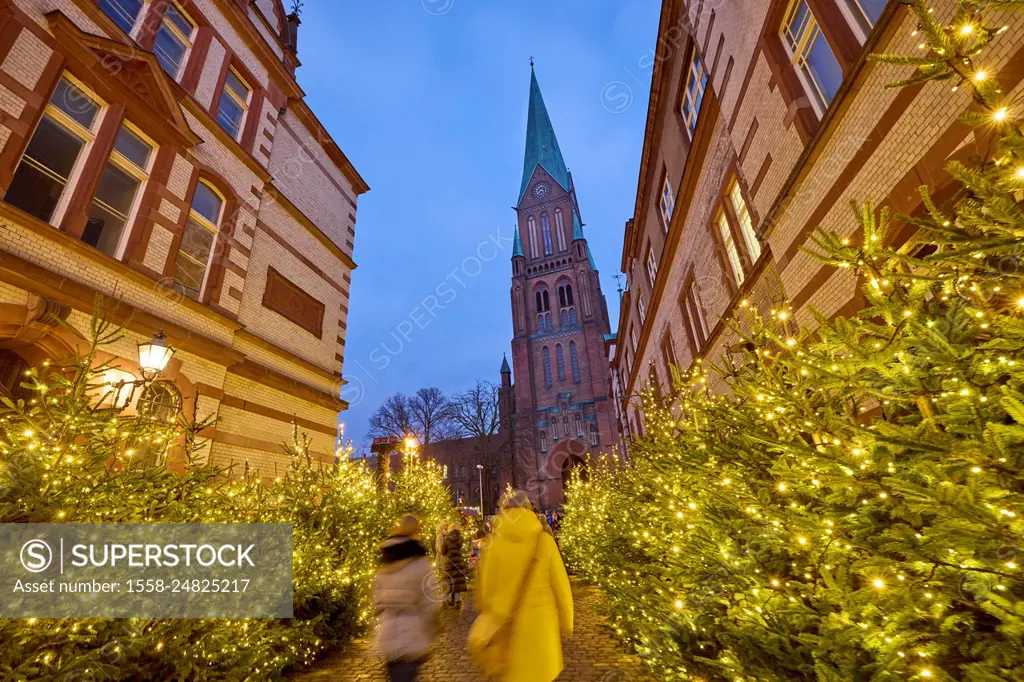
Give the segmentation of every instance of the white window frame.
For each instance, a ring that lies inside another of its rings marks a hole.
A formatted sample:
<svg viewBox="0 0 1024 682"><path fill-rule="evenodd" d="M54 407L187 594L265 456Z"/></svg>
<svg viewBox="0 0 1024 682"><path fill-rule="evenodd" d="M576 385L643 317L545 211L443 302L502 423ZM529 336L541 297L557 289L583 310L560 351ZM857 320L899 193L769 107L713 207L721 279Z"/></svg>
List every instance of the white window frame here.
<svg viewBox="0 0 1024 682"><path fill-rule="evenodd" d="M680 104L680 113L683 119L688 135L692 139L695 131L707 86L708 74L695 47L692 50ZM687 113L687 104L690 108Z"/></svg>
<svg viewBox="0 0 1024 682"><path fill-rule="evenodd" d="M112 163L119 169L139 180L139 185L129 211L124 217L125 222L114 257L119 260L123 258L146 186L159 149L157 143L140 129L125 118L121 125L137 136L144 142L149 145L151 150L145 168L141 168L113 147L107 163ZM95 194L90 200L90 204L94 201L104 206L106 210L116 215L117 211L97 198ZM223 213L223 202L221 210Z"/></svg>
<svg viewBox="0 0 1024 682"><path fill-rule="evenodd" d="M199 180L197 184L203 184L215 194L221 201L216 224L212 224L208 219L197 212L192 206L194 202L194 192L193 201L190 205L188 218L194 220L202 227L212 232L214 236L204 268L203 279L196 299L201 301L206 291L209 277L211 260L217 248L217 243L220 237L220 229L227 204L227 199L216 187L209 183Z"/></svg>
<svg viewBox="0 0 1024 682"><path fill-rule="evenodd" d="M247 79L242 76L233 66L229 66L229 73L234 75L244 87L248 88L248 94L244 101L228 85L226 76L221 89L221 97L226 94L233 100L242 107L243 112L238 129L237 134L233 139L240 141L244 133L248 116L250 112L249 108L254 90ZM220 98L218 98L218 110L219 108Z"/></svg>
<svg viewBox="0 0 1024 682"><path fill-rule="evenodd" d="M729 200L738 223L752 265L757 262L762 252L762 248L752 223L752 218L740 185L738 180L734 178L729 189Z"/></svg>
<svg viewBox="0 0 1024 682"><path fill-rule="evenodd" d="M528 229L530 240L530 250L531 258L537 258L539 255L537 234L536 227L536 219L531 215L528 219Z"/></svg>
<svg viewBox="0 0 1024 682"><path fill-rule="evenodd" d="M874 28L875 24L874 20L868 15L867 11L864 7L862 0L840 0L838 3L841 11L847 20L861 44L865 43L868 37Z"/></svg>
<svg viewBox="0 0 1024 682"><path fill-rule="evenodd" d="M669 230L674 209L675 198L674 193L667 170L665 171L663 180L659 205L659 212L664 230L667 234Z"/></svg>
<svg viewBox="0 0 1024 682"><path fill-rule="evenodd" d="M808 96L810 102L818 118L822 116L829 105L830 101L826 96L822 87L812 75L808 62L808 56L816 40L821 39L827 41L807 0L791 0L780 30L783 45ZM807 7L804 23L794 29L792 25L801 4Z"/></svg>
<svg viewBox="0 0 1024 682"><path fill-rule="evenodd" d="M564 223L562 210L559 208L554 209L555 227L557 234L557 241L559 252L563 252L567 250L567 245L564 227Z"/></svg>
<svg viewBox="0 0 1024 682"><path fill-rule="evenodd" d="M724 212L725 211L721 211L717 220L717 225L722 242L726 253L728 263L733 271L733 276L737 286L741 286L745 279L745 275L728 219Z"/></svg>
<svg viewBox="0 0 1024 682"><path fill-rule="evenodd" d="M637 308L641 327L645 324L646 318L646 311L644 302L642 294L638 294L637 301Z"/></svg>
<svg viewBox="0 0 1024 682"><path fill-rule="evenodd" d="M198 23L178 4L167 0L168 7L173 6L175 10L184 18L192 24L193 28L189 36L185 36L175 24L166 17L166 10L161 19L161 24L157 29L157 34L164 26L176 37L186 45L186 49L180 61L178 71L172 78L176 81L180 78L184 70L190 55L198 28ZM240 80L248 86L247 82L239 76ZM246 106L246 116L248 113L248 106ZM156 36L154 34L154 49ZM250 87L250 101L252 91ZM244 125L245 116L243 116L243 123Z"/></svg>
<svg viewBox="0 0 1024 682"><path fill-rule="evenodd" d="M695 281L691 281L683 294L683 301L686 312L686 319L689 326L689 330L695 345L694 354L698 354L706 343L709 335L699 291ZM697 320L693 319L696 314Z"/></svg>
<svg viewBox="0 0 1024 682"><path fill-rule="evenodd" d="M650 285L653 287L656 281L658 268L658 263L653 249L651 245L648 245L647 251L646 268Z"/></svg>
<svg viewBox="0 0 1024 682"><path fill-rule="evenodd" d="M104 123L106 113L109 105L92 90L68 72L64 71L58 81L66 80L84 96L92 100L97 106L96 117L88 129L51 102L52 92L40 118L47 117L70 134L82 141L83 145L67 178L60 198L49 220L49 225L58 226L61 222L75 188L79 182L84 165L90 154L98 131ZM52 177L62 177L31 159L28 162L39 171ZM15 174L22 163L27 161L24 151L14 169ZM30 142L38 129L38 122L36 128L28 139Z"/></svg>

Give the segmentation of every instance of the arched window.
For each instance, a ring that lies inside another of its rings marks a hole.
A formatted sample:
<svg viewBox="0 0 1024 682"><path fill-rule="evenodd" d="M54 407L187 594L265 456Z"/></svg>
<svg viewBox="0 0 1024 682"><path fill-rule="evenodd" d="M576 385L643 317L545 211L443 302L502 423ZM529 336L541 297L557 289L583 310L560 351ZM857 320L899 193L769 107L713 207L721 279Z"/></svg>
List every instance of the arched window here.
<svg viewBox="0 0 1024 682"><path fill-rule="evenodd" d="M559 381L565 381L565 366L562 345L557 343L556 348L556 358L557 370Z"/></svg>
<svg viewBox="0 0 1024 682"><path fill-rule="evenodd" d="M545 323L543 314L539 314L537 317L537 332L541 332L545 331Z"/></svg>
<svg viewBox="0 0 1024 682"><path fill-rule="evenodd" d="M205 286L213 248L221 222L225 202L223 196L209 184L200 180L196 186L188 219L185 226L176 260L175 280L177 285L183 293L191 298L199 300Z"/></svg>
<svg viewBox="0 0 1024 682"><path fill-rule="evenodd" d="M567 297L567 304L571 306L574 305L573 293L572 289L571 284L567 284L565 288Z"/></svg>
<svg viewBox="0 0 1024 682"><path fill-rule="evenodd" d="M580 383L580 373L576 345L574 341L571 341L569 345L570 349L570 356L574 383Z"/></svg>
<svg viewBox="0 0 1024 682"><path fill-rule="evenodd" d="M547 442L546 433L542 430L539 434L539 438L540 448L541 452L547 452Z"/></svg>
<svg viewBox="0 0 1024 682"><path fill-rule="evenodd" d="M583 431L582 420L580 413L576 413L574 416L574 424L578 437L582 437L584 435Z"/></svg>
<svg viewBox="0 0 1024 682"><path fill-rule="evenodd" d="M574 326L577 322L577 318L575 308L573 307L569 309L569 324Z"/></svg>
<svg viewBox="0 0 1024 682"><path fill-rule="evenodd" d="M566 328L569 324L569 318L568 311L564 308L561 312L561 326Z"/></svg>
<svg viewBox="0 0 1024 682"><path fill-rule="evenodd" d="M561 307L567 307L566 290L565 286L559 286L559 303Z"/></svg>
<svg viewBox="0 0 1024 682"><path fill-rule="evenodd" d="M530 250L531 258L537 258L539 254L538 247L538 242L535 219L532 216L528 218L528 228L530 243Z"/></svg>
<svg viewBox="0 0 1024 682"><path fill-rule="evenodd" d="M180 393L174 385L167 381L156 381L145 388L137 404L137 411L140 416L161 422L173 422L181 408L182 399Z"/></svg>
<svg viewBox="0 0 1024 682"><path fill-rule="evenodd" d="M597 446L599 443L599 434L597 425L592 422L589 429L590 435L590 442L592 446Z"/></svg>
<svg viewBox="0 0 1024 682"><path fill-rule="evenodd" d="M535 301L538 312L546 312L550 310L549 292L544 284L540 284L537 288L535 295Z"/></svg>
<svg viewBox="0 0 1024 682"><path fill-rule="evenodd" d="M542 296L543 308L545 312L550 310L549 300L549 296L548 292L545 287L542 291Z"/></svg>
<svg viewBox="0 0 1024 682"><path fill-rule="evenodd" d="M563 425L563 432L566 438L570 438L571 437L570 433L569 418L568 414L565 414L562 419Z"/></svg>
<svg viewBox="0 0 1024 682"><path fill-rule="evenodd" d="M553 253L552 240L550 226L550 222L547 214L545 212L541 217L541 225L544 249L544 255L550 255Z"/></svg>
<svg viewBox="0 0 1024 682"><path fill-rule="evenodd" d="M558 282L558 297L561 313L562 327L566 327L570 325L575 325L576 321L576 314L573 305L573 299L571 285L567 279L563 279Z"/></svg>
<svg viewBox="0 0 1024 682"><path fill-rule="evenodd" d="M542 294L539 288L535 295L536 301L536 308L538 312L543 312L543 305Z"/></svg>
<svg viewBox="0 0 1024 682"><path fill-rule="evenodd" d="M561 209L555 209L554 213L555 221L555 227L559 252L563 252L567 250L563 216Z"/></svg>
<svg viewBox="0 0 1024 682"><path fill-rule="evenodd" d="M550 356L549 348L545 346L542 350L543 367L545 383L546 388L552 388L552 378Z"/></svg>

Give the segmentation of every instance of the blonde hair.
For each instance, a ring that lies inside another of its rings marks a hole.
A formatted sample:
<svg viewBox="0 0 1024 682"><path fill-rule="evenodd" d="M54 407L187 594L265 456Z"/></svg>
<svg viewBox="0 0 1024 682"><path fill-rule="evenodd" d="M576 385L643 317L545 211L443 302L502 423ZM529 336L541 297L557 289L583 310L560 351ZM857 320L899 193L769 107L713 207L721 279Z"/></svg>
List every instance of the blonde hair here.
<svg viewBox="0 0 1024 682"><path fill-rule="evenodd" d="M516 491L505 500L502 503L502 509L510 509L519 508L533 510L534 508L528 496L524 491L520 490Z"/></svg>

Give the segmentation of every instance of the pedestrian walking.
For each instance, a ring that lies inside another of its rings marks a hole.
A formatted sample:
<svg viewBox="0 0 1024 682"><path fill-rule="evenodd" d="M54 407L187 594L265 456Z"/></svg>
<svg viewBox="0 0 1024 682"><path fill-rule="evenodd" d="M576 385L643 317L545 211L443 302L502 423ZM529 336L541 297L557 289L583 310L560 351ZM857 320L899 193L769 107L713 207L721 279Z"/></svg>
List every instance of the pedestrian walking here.
<svg viewBox="0 0 1024 682"><path fill-rule="evenodd" d="M446 521L442 521L438 526L437 532L435 538L435 559L439 568L441 565L441 560L444 550L444 542L447 531L448 525Z"/></svg>
<svg viewBox="0 0 1024 682"><path fill-rule="evenodd" d="M465 559L463 553L461 529L460 524L456 522L451 524L445 538L443 550L443 571L447 582L449 600L452 605L461 606L462 593L467 592L467 577Z"/></svg>
<svg viewBox="0 0 1024 682"><path fill-rule="evenodd" d="M573 602L568 576L553 538L545 532L526 494L518 491L507 499L496 521L487 551L482 555L477 576L476 601L480 614L473 624L469 636L470 651L486 676L504 682L552 682L564 668L562 640L571 636L573 628Z"/></svg>
<svg viewBox="0 0 1024 682"><path fill-rule="evenodd" d="M399 525L381 545L381 563L375 578L373 596L378 622L378 645L385 657L390 682L415 682L421 665L428 657L436 636L436 618L442 602L442 597L425 548L418 540L421 526L417 516L410 514L403 516Z"/></svg>

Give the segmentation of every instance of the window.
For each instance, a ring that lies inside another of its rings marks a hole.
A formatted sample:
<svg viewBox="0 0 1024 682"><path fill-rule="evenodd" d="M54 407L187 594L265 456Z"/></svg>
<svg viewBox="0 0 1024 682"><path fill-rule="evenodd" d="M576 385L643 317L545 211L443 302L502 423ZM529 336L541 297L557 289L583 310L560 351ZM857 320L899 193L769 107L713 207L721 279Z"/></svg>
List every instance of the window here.
<svg viewBox="0 0 1024 682"><path fill-rule="evenodd" d="M886 7L887 0L842 0L840 4L851 21L862 42L866 39Z"/></svg>
<svg viewBox="0 0 1024 682"><path fill-rule="evenodd" d="M678 363L675 355L673 341L670 332L666 332L662 340L661 347L662 357L667 377L671 379L672 375L671 367L675 366L678 367Z"/></svg>
<svg viewBox="0 0 1024 682"><path fill-rule="evenodd" d="M577 433L577 437L581 437L585 434L583 434L582 418L580 414L576 413L574 416L574 424Z"/></svg>
<svg viewBox="0 0 1024 682"><path fill-rule="evenodd" d="M674 193L667 171L664 177L659 207L659 211L664 231L667 233L669 229L672 215L674 210Z"/></svg>
<svg viewBox="0 0 1024 682"><path fill-rule="evenodd" d="M131 34L138 19L144 4L144 0L99 0L99 8L127 34Z"/></svg>
<svg viewBox="0 0 1024 682"><path fill-rule="evenodd" d="M646 262L647 274L650 285L653 287L655 283L657 274L658 264L652 247L648 245Z"/></svg>
<svg viewBox="0 0 1024 682"><path fill-rule="evenodd" d="M708 331L699 297L699 293L696 288L696 284L691 280L685 287L680 303L693 350L693 354L697 355L707 339Z"/></svg>
<svg viewBox="0 0 1024 682"><path fill-rule="evenodd" d="M146 387L141 395L137 404L137 413L144 418L165 422L174 422L180 410L182 402L180 392L169 381L156 381Z"/></svg>
<svg viewBox="0 0 1024 682"><path fill-rule="evenodd" d="M443 477L446 481L449 477L448 465L446 464L444 465L443 466Z"/></svg>
<svg viewBox="0 0 1024 682"><path fill-rule="evenodd" d="M545 255L552 255L553 252L552 241L550 226L550 222L547 213L541 215L541 223L544 252Z"/></svg>
<svg viewBox="0 0 1024 682"><path fill-rule="evenodd" d="M546 388L552 388L552 379L550 355L549 348L545 346L542 350L543 365L545 385Z"/></svg>
<svg viewBox="0 0 1024 682"><path fill-rule="evenodd" d="M751 216L738 181L734 179L729 190L729 199L743 238L751 264L756 263L761 253L761 246L753 226Z"/></svg>
<svg viewBox="0 0 1024 682"><path fill-rule="evenodd" d="M134 211L141 188L148 176L154 145L130 124L124 123L121 127L115 140L109 160L100 177L93 200L90 205L87 222L81 238L86 243L115 258L120 258L128 232L126 228Z"/></svg>
<svg viewBox="0 0 1024 682"><path fill-rule="evenodd" d="M734 241L728 219L723 212L719 215L718 223L720 236L723 244L732 273L737 285L741 285L744 280L744 274L741 261Z"/></svg>
<svg viewBox="0 0 1024 682"><path fill-rule="evenodd" d="M638 343L635 328L630 328L630 335L633 352L637 352Z"/></svg>
<svg viewBox="0 0 1024 682"><path fill-rule="evenodd" d="M555 221L555 227L559 252L563 252L567 250L567 245L563 217L561 209L555 209L554 213Z"/></svg>
<svg viewBox="0 0 1024 682"><path fill-rule="evenodd" d="M557 372L559 381L565 381L565 367L563 351L561 344L556 344L556 358Z"/></svg>
<svg viewBox="0 0 1024 682"><path fill-rule="evenodd" d="M642 294L638 293L637 302L637 306L639 318L641 326L645 323L646 317L646 311L644 302Z"/></svg>
<svg viewBox="0 0 1024 682"><path fill-rule="evenodd" d="M541 452L547 452L547 444L546 433L542 430L539 435L540 448Z"/></svg>
<svg viewBox="0 0 1024 682"><path fill-rule="evenodd" d="M175 4L168 2L161 23L154 40L153 51L159 63L165 72L173 79L177 80L189 49L191 48L196 28L195 23Z"/></svg>
<svg viewBox="0 0 1024 682"><path fill-rule="evenodd" d="M683 90L681 105L681 111L684 123L691 139L694 133L706 88L708 77L696 49L694 49Z"/></svg>
<svg viewBox="0 0 1024 682"><path fill-rule="evenodd" d="M223 89L218 106L217 120L221 127L237 140L240 138L251 95L251 89L232 67L227 73Z"/></svg>
<svg viewBox="0 0 1024 682"><path fill-rule="evenodd" d="M203 290L210 259L222 216L224 203L222 196L209 185L204 182L197 183L190 211L176 259L176 278L178 286L187 296L198 300Z"/></svg>
<svg viewBox="0 0 1024 682"><path fill-rule="evenodd" d="M570 438L571 436L569 424L569 417L566 413L562 419L563 433L566 438Z"/></svg>
<svg viewBox="0 0 1024 682"><path fill-rule="evenodd" d="M590 436L590 442L593 447L599 445L599 434L598 430L597 425L592 423L589 428Z"/></svg>
<svg viewBox="0 0 1024 682"><path fill-rule="evenodd" d="M577 351L576 345L574 341L571 341L569 345L570 349L570 357L574 384L575 383L579 384L581 380L580 377L580 372Z"/></svg>
<svg viewBox="0 0 1024 682"><path fill-rule="evenodd" d="M532 216L528 218L528 229L530 241L530 250L531 258L536 258L539 256L537 235L536 228L536 221Z"/></svg>
<svg viewBox="0 0 1024 682"><path fill-rule="evenodd" d="M46 222L56 224L68 198L66 190L84 156L83 152L94 139L103 103L65 75L59 82L47 105L36 129L16 170L5 198L8 203Z"/></svg>
<svg viewBox="0 0 1024 682"><path fill-rule="evenodd" d="M806 0L792 0L782 27L781 36L785 47L810 98L816 113L821 116L838 90L843 78L842 69L808 5Z"/></svg>

